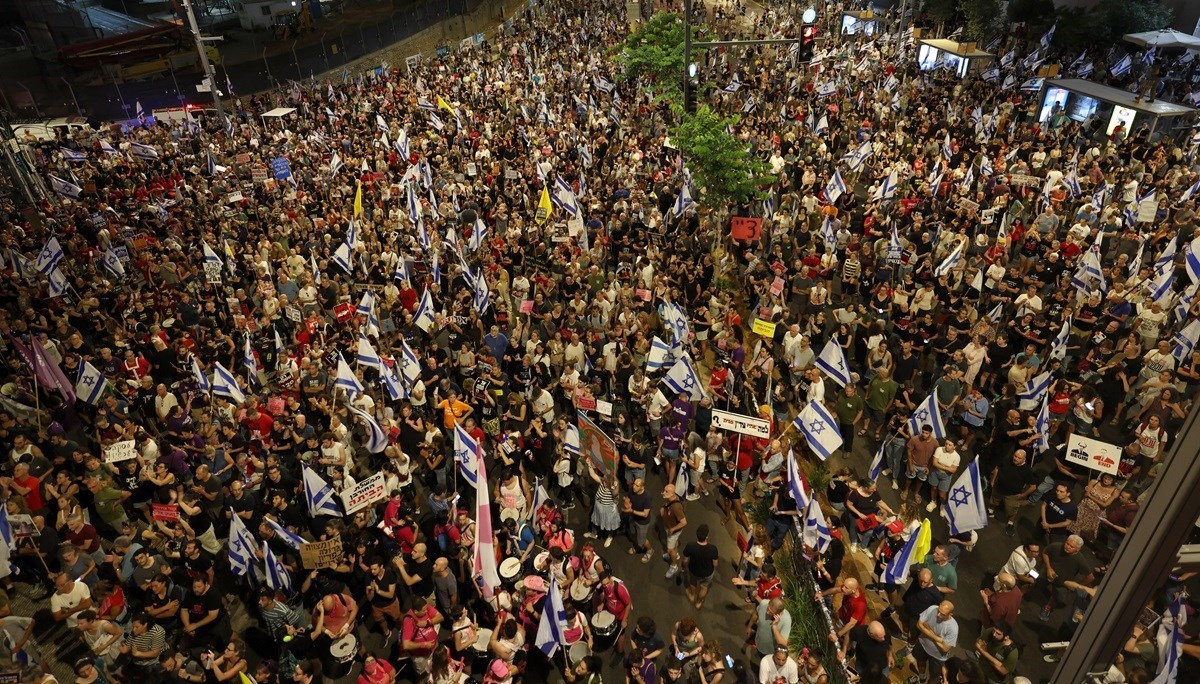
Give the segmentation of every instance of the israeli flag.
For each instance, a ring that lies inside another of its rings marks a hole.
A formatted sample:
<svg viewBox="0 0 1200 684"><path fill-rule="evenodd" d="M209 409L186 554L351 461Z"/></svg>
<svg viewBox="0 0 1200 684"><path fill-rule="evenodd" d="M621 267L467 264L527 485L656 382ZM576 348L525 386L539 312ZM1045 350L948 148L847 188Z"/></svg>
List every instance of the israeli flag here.
<svg viewBox="0 0 1200 684"><path fill-rule="evenodd" d="M292 587L292 581L290 575L285 567L265 541L262 545L265 573L264 579L267 586L273 590L290 596L293 592Z"/></svg>
<svg viewBox="0 0 1200 684"><path fill-rule="evenodd" d="M662 383L677 394L686 395L693 401L699 401L705 395L700 378L696 371L690 355L684 351L662 379Z"/></svg>
<svg viewBox="0 0 1200 684"><path fill-rule="evenodd" d="M416 197L414 184L410 182L407 186L407 194L406 201L409 217L412 224L416 225L420 222L421 216L418 203ZM423 247L428 248L428 238L426 237L425 241L421 243Z"/></svg>
<svg viewBox="0 0 1200 684"><path fill-rule="evenodd" d="M1040 403L1042 399L1047 393L1052 380L1050 371L1046 371L1028 380L1024 384L1022 388L1018 390L1017 395L1020 410L1025 411L1030 411Z"/></svg>
<svg viewBox="0 0 1200 684"><path fill-rule="evenodd" d="M1193 283L1200 283L1200 237L1196 237L1186 248L1185 257L1185 267L1188 275Z"/></svg>
<svg viewBox="0 0 1200 684"><path fill-rule="evenodd" d="M1176 318L1181 322L1186 320L1193 304L1197 291L1200 290L1200 285L1194 283L1186 287L1180 296L1173 311Z"/></svg>
<svg viewBox="0 0 1200 684"><path fill-rule="evenodd" d="M247 380L252 384L260 384L258 376L259 371L255 354L251 344L248 332L244 339L243 359L247 374Z"/></svg>
<svg viewBox="0 0 1200 684"><path fill-rule="evenodd" d="M71 162L82 162L87 160L87 156L84 154L72 149L60 147L58 149L64 160Z"/></svg>
<svg viewBox="0 0 1200 684"><path fill-rule="evenodd" d="M885 442L881 443L876 452L870 465L868 477L870 481L875 481L881 476L884 464L885 450L886 439Z"/></svg>
<svg viewBox="0 0 1200 684"><path fill-rule="evenodd" d="M57 268L62 261L62 247L59 243L59 239L50 234L50 238L46 241L46 245L42 246L42 251L37 253L37 259L34 263L34 269L41 274L47 274Z"/></svg>
<svg viewBox="0 0 1200 684"><path fill-rule="evenodd" d="M834 204L840 196L846 192L846 184L840 175L840 171L835 170L833 175L829 180L824 188L826 199L830 204Z"/></svg>
<svg viewBox="0 0 1200 684"><path fill-rule="evenodd" d="M481 453L479 444L460 424L456 422L454 434L454 457L463 478L473 486L478 486L478 479L479 461Z"/></svg>
<svg viewBox="0 0 1200 684"><path fill-rule="evenodd" d="M365 393L365 389L339 352L338 357L338 365L334 383L334 387L342 389L352 398Z"/></svg>
<svg viewBox="0 0 1200 684"><path fill-rule="evenodd" d="M823 219L821 232L822 238L827 251L831 253L836 252L836 236L832 227L832 220L828 215Z"/></svg>
<svg viewBox="0 0 1200 684"><path fill-rule="evenodd" d="M1170 297L1175 267L1173 262L1169 262L1155 267L1155 274L1151 284L1151 297L1157 302L1162 303Z"/></svg>
<svg viewBox="0 0 1200 684"><path fill-rule="evenodd" d="M929 425L932 429L934 437L940 440L946 438L946 433L940 409L936 399L936 392L931 392L927 399L923 401L911 415L908 421L909 430L911 434L918 435L924 425Z"/></svg>
<svg viewBox="0 0 1200 684"><path fill-rule="evenodd" d="M134 142L130 142L130 153L133 157L145 160L157 160L159 156L158 150L152 146Z"/></svg>
<svg viewBox="0 0 1200 684"><path fill-rule="evenodd" d="M742 109L742 113L750 114L756 111L756 104L752 96L748 96L745 101L744 105Z"/></svg>
<svg viewBox="0 0 1200 684"><path fill-rule="evenodd" d="M327 482L314 471L306 465L302 465L302 477L306 503L310 517L326 516L341 517L343 511L336 501L335 492Z"/></svg>
<svg viewBox="0 0 1200 684"><path fill-rule="evenodd" d="M682 309L674 302L663 303L660 309L660 312L664 320L671 331L673 336L672 349L678 348L688 340L690 335L690 329L685 315Z"/></svg>
<svg viewBox="0 0 1200 684"><path fill-rule="evenodd" d="M1042 396L1041 406L1035 419L1035 430L1037 433L1037 439L1034 445L1038 453L1044 453L1050 448L1050 422L1049 403L1050 399L1048 393Z"/></svg>
<svg viewBox="0 0 1200 684"><path fill-rule="evenodd" d="M817 98L824 98L836 94L838 91L836 84L831 80L825 82L817 88L816 92Z"/></svg>
<svg viewBox="0 0 1200 684"><path fill-rule="evenodd" d="M1120 60L1110 68L1110 74L1115 77L1119 77L1128 73L1132 68L1132 58L1127 54Z"/></svg>
<svg viewBox="0 0 1200 684"><path fill-rule="evenodd" d="M484 274L481 270L477 278L474 278L472 303L475 310L482 317L490 307L490 290Z"/></svg>
<svg viewBox="0 0 1200 684"><path fill-rule="evenodd" d="M1085 78L1094 72L1094 63L1090 61L1079 67L1076 71L1076 76L1080 78Z"/></svg>
<svg viewBox="0 0 1200 684"><path fill-rule="evenodd" d="M996 83L1000 77L1000 72L999 68L995 67L988 69L981 73L981 78L986 81L992 83Z"/></svg>
<svg viewBox="0 0 1200 684"><path fill-rule="evenodd" d="M963 248L962 242L958 245L935 270L935 276L941 276L949 274L952 269L958 264L961 259Z"/></svg>
<svg viewBox="0 0 1200 684"><path fill-rule="evenodd" d="M472 228L472 234L468 243L468 249L475 251L479 250L485 243L489 231L487 226L482 219L477 217ZM567 210L573 214L578 211L577 207L572 207Z"/></svg>
<svg viewBox="0 0 1200 684"><path fill-rule="evenodd" d="M876 201L889 200L894 196L898 185L898 179L897 172L893 169L883 180L877 188L872 199Z"/></svg>
<svg viewBox="0 0 1200 684"><path fill-rule="evenodd" d="M376 301L374 293L369 289L365 290L355 310L356 314L365 315L363 316L369 315L375 309Z"/></svg>
<svg viewBox="0 0 1200 684"><path fill-rule="evenodd" d="M331 175L336 175L339 170L343 168L344 164L343 160L340 155L335 152L332 156L330 162L330 171Z"/></svg>
<svg viewBox="0 0 1200 684"><path fill-rule="evenodd" d="M1174 335L1172 339L1176 344L1173 354L1177 361L1182 362L1195 350L1200 341L1200 320L1192 319L1188 324ZM1193 297L1195 285L1191 288L1193 291Z"/></svg>
<svg viewBox="0 0 1200 684"><path fill-rule="evenodd" d="M980 161L980 175L985 175L989 176L994 175L994 166L990 159L985 154Z"/></svg>
<svg viewBox="0 0 1200 684"><path fill-rule="evenodd" d="M212 386L209 379L199 366L198 357L192 354L191 361L191 366L194 378L200 390L206 393L211 392Z"/></svg>
<svg viewBox="0 0 1200 684"><path fill-rule="evenodd" d="M410 383L415 383L420 376L421 372L420 365L416 355L405 339L401 337L401 344L400 353L398 360L401 376Z"/></svg>
<svg viewBox="0 0 1200 684"><path fill-rule="evenodd" d="M671 347L664 342L659 337L654 336L652 340L652 345L647 355L646 364L646 373L656 372L668 367L672 362L672 352Z"/></svg>
<svg viewBox="0 0 1200 684"><path fill-rule="evenodd" d="M671 213L676 217L682 216L685 210L695 204L694 203L686 183L682 185Z"/></svg>
<svg viewBox="0 0 1200 684"><path fill-rule="evenodd" d="M382 372L382 361L378 353L374 349L366 335L360 333L357 340L356 363L373 367Z"/></svg>
<svg viewBox="0 0 1200 684"><path fill-rule="evenodd" d="M52 190L59 195L74 200L79 200L84 189L76 184L69 181L66 181L53 175L49 175Z"/></svg>
<svg viewBox="0 0 1200 684"><path fill-rule="evenodd" d="M811 400L794 421L795 427L803 434L809 447L823 460L828 459L844 442L837 424L836 420L820 402Z"/></svg>
<svg viewBox="0 0 1200 684"><path fill-rule="evenodd" d="M996 323L1000 321L1003 313L1003 303L999 303L986 315L990 322Z"/></svg>
<svg viewBox="0 0 1200 684"><path fill-rule="evenodd" d="M118 154L118 150L114 147L107 140L101 139L99 142L102 151L107 154L112 155Z"/></svg>
<svg viewBox="0 0 1200 684"><path fill-rule="evenodd" d="M828 548L832 540L831 532L817 498L813 497L809 501L804 513L804 522L801 535L805 545L815 549L819 554L823 554Z"/></svg>
<svg viewBox="0 0 1200 684"><path fill-rule="evenodd" d="M823 114L817 122L813 133L818 136L824 135L829 130L829 124L827 115Z"/></svg>
<svg viewBox="0 0 1200 684"><path fill-rule="evenodd" d="M795 457L794 450L789 448L789 450L786 461L786 471L788 479L788 484L790 492L797 505L797 510L803 510L808 506L809 502L815 498L811 495L799 470L797 461Z"/></svg>
<svg viewBox="0 0 1200 684"><path fill-rule="evenodd" d="M1000 64L1001 68L1006 68L1012 64L1015 60L1015 55L1016 49L1010 51L1006 54L1001 57Z"/></svg>
<svg viewBox="0 0 1200 684"><path fill-rule="evenodd" d="M263 519L268 525L280 538L283 541L294 550L299 551L302 545L306 544L306 540L282 526L270 517L264 516Z"/></svg>
<svg viewBox="0 0 1200 684"><path fill-rule="evenodd" d="M1141 61L1146 66L1150 66L1153 62L1156 56L1157 45L1152 45L1150 49L1143 54Z"/></svg>
<svg viewBox="0 0 1200 684"><path fill-rule="evenodd" d="M415 312L413 321L415 325L427 333L435 322L433 301L430 289L426 288Z"/></svg>
<svg viewBox="0 0 1200 684"><path fill-rule="evenodd" d="M236 576L245 576L254 565L255 553L258 544L255 538L250 534L241 518L231 508L231 518L228 541L228 557L232 572Z"/></svg>
<svg viewBox="0 0 1200 684"><path fill-rule="evenodd" d="M1065 360L1072 322L1072 316L1067 316L1058 334L1051 342L1049 357L1052 359Z"/></svg>
<svg viewBox="0 0 1200 684"><path fill-rule="evenodd" d="M218 265L218 272L222 266L223 268L223 262L216 252L205 242L202 242L202 247L203 259L205 263L214 263Z"/></svg>
<svg viewBox="0 0 1200 684"><path fill-rule="evenodd" d="M835 335L828 341L815 361L815 365L834 381L843 387L851 384L851 373L844 352Z"/></svg>
<svg viewBox="0 0 1200 684"><path fill-rule="evenodd" d="M336 248L331 260L344 270L348 274L353 274L353 265L351 261L351 247L344 242Z"/></svg>
<svg viewBox="0 0 1200 684"><path fill-rule="evenodd" d="M75 385L75 392L77 397L92 405L97 405L107 385L107 381L101 373L89 362L85 360L80 364Z"/></svg>
<svg viewBox="0 0 1200 684"><path fill-rule="evenodd" d="M951 535L957 535L986 527L988 523L987 516L987 509L984 498L984 491L979 468L978 457L975 458L953 484L947 497L945 509Z"/></svg>
<svg viewBox="0 0 1200 684"><path fill-rule="evenodd" d="M549 591L543 605L542 613L535 639L535 645L548 658L552 657L560 647L564 649L570 648L564 633L568 630L567 617L558 581L551 581L549 585Z"/></svg>
<svg viewBox="0 0 1200 684"><path fill-rule="evenodd" d="M948 131L941 147L942 154L945 159L950 160L954 155L952 140Z"/></svg>
<svg viewBox="0 0 1200 684"><path fill-rule="evenodd" d="M870 140L866 140L847 156L843 158L848 164L850 171L858 172L869 158L873 155L874 149L874 143Z"/></svg>
<svg viewBox="0 0 1200 684"><path fill-rule="evenodd" d="M362 420L367 429L368 435L367 450L374 455L383 452L387 447L389 442L387 434L373 417L366 412L352 405L346 405L349 412Z"/></svg>
<svg viewBox="0 0 1200 684"><path fill-rule="evenodd" d="M314 284L321 284L321 274L315 257L315 253L310 252L310 259L311 273Z"/></svg>
<svg viewBox="0 0 1200 684"><path fill-rule="evenodd" d="M214 362L212 366L213 368L213 375L210 386L212 393L227 397L236 404L240 405L246 401L246 396L238 385L234 376L218 362Z"/></svg>
<svg viewBox="0 0 1200 684"><path fill-rule="evenodd" d="M1183 646L1185 638L1183 627L1184 619L1174 619L1169 629L1164 626L1160 626L1160 631L1166 631L1166 645L1161 654L1157 675L1150 684L1176 684L1179 680L1179 673L1180 659L1184 655ZM1176 609L1176 615L1184 615L1183 611Z"/></svg>
<svg viewBox="0 0 1200 684"><path fill-rule="evenodd" d="M735 73L732 80L729 85L723 88L723 92L729 94L736 93L740 88L742 84L740 81L739 75Z"/></svg>
<svg viewBox="0 0 1200 684"><path fill-rule="evenodd" d="M381 368L380 375L380 379L381 383L391 399L396 400L408 398L409 394L407 388L397 375L394 369L387 367L386 364Z"/></svg>
<svg viewBox="0 0 1200 684"><path fill-rule="evenodd" d="M880 583L898 585L904 584L908 579L910 567L914 562L919 562L924 559L914 558L915 550L920 534L915 531L905 544L886 564L880 577Z"/></svg>
<svg viewBox="0 0 1200 684"><path fill-rule="evenodd" d="M580 435L577 425L568 425L563 440L563 450L578 457L582 453L582 449Z"/></svg>

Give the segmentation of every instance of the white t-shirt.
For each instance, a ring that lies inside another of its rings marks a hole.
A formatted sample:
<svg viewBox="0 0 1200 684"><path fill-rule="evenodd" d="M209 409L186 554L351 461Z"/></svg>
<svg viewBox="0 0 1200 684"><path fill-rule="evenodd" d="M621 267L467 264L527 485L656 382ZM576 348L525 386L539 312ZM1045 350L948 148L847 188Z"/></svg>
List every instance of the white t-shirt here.
<svg viewBox="0 0 1200 684"><path fill-rule="evenodd" d="M759 671L759 684L796 684L799 680L799 669L797 663L789 656L782 667L775 664L774 655L767 655L761 660Z"/></svg>
<svg viewBox="0 0 1200 684"><path fill-rule="evenodd" d="M942 466L943 470L953 468L956 472L961 462L960 452L955 451L951 452L946 451L944 447L939 447L934 453L932 458L934 462Z"/></svg>
<svg viewBox="0 0 1200 684"><path fill-rule="evenodd" d="M1017 577L1027 576L1030 571L1036 569L1037 565L1037 559L1028 557L1023 547L1017 547L1012 553L1001 571Z"/></svg>
<svg viewBox="0 0 1200 684"><path fill-rule="evenodd" d="M67 594L63 594L56 591L51 597L50 602L50 607L53 613L65 609L72 609L78 606L85 600L90 599L90 591L84 583L75 581L71 590ZM74 630L77 623L77 614L73 614L66 618L66 625Z"/></svg>

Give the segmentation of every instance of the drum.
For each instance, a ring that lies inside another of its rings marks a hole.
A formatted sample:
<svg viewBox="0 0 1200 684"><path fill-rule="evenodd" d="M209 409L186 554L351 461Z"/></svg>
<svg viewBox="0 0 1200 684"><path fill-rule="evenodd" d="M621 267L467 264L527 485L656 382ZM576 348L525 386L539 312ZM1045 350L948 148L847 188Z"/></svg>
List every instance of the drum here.
<svg viewBox="0 0 1200 684"><path fill-rule="evenodd" d="M331 666L325 675L334 679L339 679L347 675L353 667L358 650L358 639L354 634L350 633L332 642L330 646Z"/></svg>
<svg viewBox="0 0 1200 684"><path fill-rule="evenodd" d="M569 592L571 602L579 613L590 614L592 611L592 596L595 588L585 585L582 581L577 579L571 586Z"/></svg>
<svg viewBox="0 0 1200 684"><path fill-rule="evenodd" d="M520 517L520 510L513 508L502 508L500 512L500 518L503 523L509 520L518 520Z"/></svg>
<svg viewBox="0 0 1200 684"><path fill-rule="evenodd" d="M571 645L567 653L568 659L571 664L576 664L589 654L587 645L585 641L580 641Z"/></svg>
<svg viewBox="0 0 1200 684"><path fill-rule="evenodd" d="M499 574L502 581L509 584L514 583L520 573L520 560L516 558L505 558L501 563L499 567Z"/></svg>
<svg viewBox="0 0 1200 684"><path fill-rule="evenodd" d="M613 646L615 643L619 627L614 615L606 610L602 610L591 617L591 625L593 636L594 647L597 652L604 651Z"/></svg>
<svg viewBox="0 0 1200 684"><path fill-rule="evenodd" d="M480 628L477 634L477 638L474 644L466 648L467 652L471 658L470 668L472 672L481 675L486 669L491 658L488 647L494 630L484 628Z"/></svg>

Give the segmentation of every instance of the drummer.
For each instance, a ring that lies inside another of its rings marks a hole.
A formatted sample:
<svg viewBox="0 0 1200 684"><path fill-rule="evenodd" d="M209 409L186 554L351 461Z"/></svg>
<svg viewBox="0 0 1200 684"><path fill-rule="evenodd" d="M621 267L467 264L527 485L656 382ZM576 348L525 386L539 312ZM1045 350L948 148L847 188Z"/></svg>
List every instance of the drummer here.
<svg viewBox="0 0 1200 684"><path fill-rule="evenodd" d="M581 549L580 565L577 581L582 582L587 588L592 589L600 580L600 572L606 568L605 562L596 554L592 543L585 543Z"/></svg>
<svg viewBox="0 0 1200 684"><path fill-rule="evenodd" d="M540 620L540 605L547 593L547 585L545 580L537 575L531 575L526 577L517 584L517 594L519 598L519 606L518 613L522 626L527 630L537 630Z"/></svg>
<svg viewBox="0 0 1200 684"><path fill-rule="evenodd" d="M612 614L616 619L622 631L626 628L632 608L632 600L624 582L614 577L608 568L604 568L600 573L600 582L597 594L594 601L606 611ZM618 649L620 649L620 641L618 641Z"/></svg>
<svg viewBox="0 0 1200 684"><path fill-rule="evenodd" d="M566 627L562 633L568 647L582 640L586 641L589 653L593 650L594 646L593 636L588 622L582 614L572 606L567 605L565 609L566 620L565 621Z"/></svg>
<svg viewBox="0 0 1200 684"><path fill-rule="evenodd" d="M561 591L567 592L578 575L577 569L580 564L579 557L569 556L567 551L560 547L551 547L547 561L547 569L551 578L557 582Z"/></svg>

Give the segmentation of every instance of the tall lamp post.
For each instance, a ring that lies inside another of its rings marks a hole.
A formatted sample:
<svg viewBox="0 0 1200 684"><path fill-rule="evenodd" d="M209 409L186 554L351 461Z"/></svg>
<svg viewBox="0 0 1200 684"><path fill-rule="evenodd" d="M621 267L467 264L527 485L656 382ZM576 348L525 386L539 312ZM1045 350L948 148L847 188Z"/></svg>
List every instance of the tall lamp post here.
<svg viewBox="0 0 1200 684"><path fill-rule="evenodd" d="M215 78L215 74L204 47L204 40L201 35L195 15L192 7L191 0L181 0L194 36L199 56L209 88L220 122L223 127L227 126L228 122L220 97Z"/></svg>

